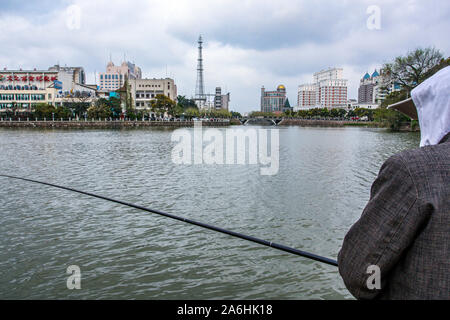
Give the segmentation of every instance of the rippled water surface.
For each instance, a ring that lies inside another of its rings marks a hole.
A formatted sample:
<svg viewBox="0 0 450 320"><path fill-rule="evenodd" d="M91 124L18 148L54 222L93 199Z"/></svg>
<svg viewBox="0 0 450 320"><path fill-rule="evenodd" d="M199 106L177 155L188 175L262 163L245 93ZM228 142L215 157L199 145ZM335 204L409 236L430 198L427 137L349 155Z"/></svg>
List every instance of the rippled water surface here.
<svg viewBox="0 0 450 320"><path fill-rule="evenodd" d="M380 129L344 128L310 128L289 127L280 129L280 170L276 176L261 176L258 166L182 166L171 164L172 129L70 131L58 130L0 130L0 172L68 186L161 210L336 259L345 233L360 215L369 197L370 187L382 163L392 154L418 146L420 135L411 133L390 133ZM347 299L351 298L335 267L323 264L158 216L101 200L39 185L0 178L0 299ZM79 265L82 275L81 290L68 291L66 268L71 265Z"/></svg>

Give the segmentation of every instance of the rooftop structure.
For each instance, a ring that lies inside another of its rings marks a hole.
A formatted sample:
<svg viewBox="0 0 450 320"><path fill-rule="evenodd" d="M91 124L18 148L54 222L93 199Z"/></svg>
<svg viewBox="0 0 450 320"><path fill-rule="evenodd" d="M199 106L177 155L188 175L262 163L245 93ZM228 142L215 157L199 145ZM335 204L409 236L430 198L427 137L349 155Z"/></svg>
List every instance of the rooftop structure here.
<svg viewBox="0 0 450 320"><path fill-rule="evenodd" d="M142 79L142 73L141 69L131 62L125 61L119 66L115 66L111 60L107 65L106 72L100 73L99 78L99 90L113 91L118 89L124 85L126 79Z"/></svg>

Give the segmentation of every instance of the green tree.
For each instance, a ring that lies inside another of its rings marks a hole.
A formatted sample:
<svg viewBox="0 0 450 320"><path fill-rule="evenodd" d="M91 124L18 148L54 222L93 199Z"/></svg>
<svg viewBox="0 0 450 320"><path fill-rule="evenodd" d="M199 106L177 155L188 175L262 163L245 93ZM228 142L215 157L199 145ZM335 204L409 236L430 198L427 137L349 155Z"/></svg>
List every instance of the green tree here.
<svg viewBox="0 0 450 320"><path fill-rule="evenodd" d="M218 110L214 110L211 116L214 118L227 119L231 118L232 116L231 112L228 111L224 109L220 109Z"/></svg>
<svg viewBox="0 0 450 320"><path fill-rule="evenodd" d="M428 74L440 64L443 59L442 53L438 50L434 48L417 48L417 49L409 53L405 56L396 57L392 63L386 63L383 67L383 72L390 77L393 82L399 84L409 94L412 89L426 79Z"/></svg>
<svg viewBox="0 0 450 320"><path fill-rule="evenodd" d="M387 109L387 106L403 100L407 98L407 92L404 90L400 91L395 91L388 95L379 108L374 111L374 120L378 122L383 123L392 130L396 131L400 128L403 123L410 121L409 117L401 113L391 109Z"/></svg>
<svg viewBox="0 0 450 320"><path fill-rule="evenodd" d="M231 111L231 116L234 118L242 118L242 116L239 112L233 111Z"/></svg>
<svg viewBox="0 0 450 320"><path fill-rule="evenodd" d="M357 117L355 116L357 116L354 110L349 110L347 113L347 118Z"/></svg>
<svg viewBox="0 0 450 320"><path fill-rule="evenodd" d="M440 70L446 67L450 66L450 57L446 58L448 59L442 59L439 64L429 70L425 73L424 78L426 79L430 77L436 73Z"/></svg>
<svg viewBox="0 0 450 320"><path fill-rule="evenodd" d="M393 130L398 130L403 123L412 121L407 116L397 111L387 109L387 106L398 102L410 97L410 93L412 89L443 68L450 65L450 58L444 59L441 52L434 48L419 48L414 51L409 53L405 56L396 57L393 62L384 65L382 72L389 76L392 82L400 85L401 89L390 93L381 104L380 108L375 111L373 115L375 120L384 123Z"/></svg>
<svg viewBox="0 0 450 320"><path fill-rule="evenodd" d="M395 91L389 94L381 104L382 109L383 107L385 108L390 105L403 100L407 98L407 92L404 90L400 91Z"/></svg>
<svg viewBox="0 0 450 320"><path fill-rule="evenodd" d="M375 110L374 115L374 119L378 122L383 123L393 131L398 131L403 124L409 122L410 120L409 118L401 113L394 110L389 109L385 108L382 107Z"/></svg>
<svg viewBox="0 0 450 320"><path fill-rule="evenodd" d="M309 110L299 110L298 112L297 110L296 116L300 118L309 118L311 116Z"/></svg>
<svg viewBox="0 0 450 320"><path fill-rule="evenodd" d="M109 118L113 116L113 112L112 112L110 103L108 100L104 99L100 99L96 101L96 103L87 110L88 114L88 117L92 119L104 119Z"/></svg>
<svg viewBox="0 0 450 320"><path fill-rule="evenodd" d="M311 110L313 116L318 117L329 117L330 115L330 111L326 108L316 108Z"/></svg>
<svg viewBox="0 0 450 320"><path fill-rule="evenodd" d="M56 108L55 119L62 119L66 120L72 116L72 113L70 109L64 106L60 106Z"/></svg>
<svg viewBox="0 0 450 320"><path fill-rule="evenodd" d="M178 104L176 104L173 110L173 116L177 117L181 116L184 112L185 110Z"/></svg>
<svg viewBox="0 0 450 320"><path fill-rule="evenodd" d="M184 96L179 95L177 98L178 103L176 104L183 109L183 111L187 110L189 108L198 108L195 102L196 101L192 99L188 99Z"/></svg>
<svg viewBox="0 0 450 320"><path fill-rule="evenodd" d="M331 109L329 113L330 115L330 116L334 118L339 117L339 110L335 108L334 108L332 109Z"/></svg>
<svg viewBox="0 0 450 320"><path fill-rule="evenodd" d="M120 99L115 97L110 97L109 102L110 108L112 113L112 117L117 118L122 114L122 109L120 101Z"/></svg>
<svg viewBox="0 0 450 320"><path fill-rule="evenodd" d="M71 117L72 113L70 109L64 106L61 106L57 107L44 103L38 103L34 109L34 114L36 118L42 120L45 118L48 120L55 118L55 120L63 119L67 119Z"/></svg>
<svg viewBox="0 0 450 320"><path fill-rule="evenodd" d="M190 119L197 117L201 116L200 115L199 110L196 108L188 108L185 112L186 117Z"/></svg>
<svg viewBox="0 0 450 320"><path fill-rule="evenodd" d="M89 103L75 102L76 103L63 104L71 110L73 115L82 118L87 110L90 106L90 104Z"/></svg>
<svg viewBox="0 0 450 320"><path fill-rule="evenodd" d="M56 112L56 108L55 107L45 103L38 103L34 109L34 113L36 118L38 119L42 119L46 118L47 120L52 118L52 114Z"/></svg>
<svg viewBox="0 0 450 320"><path fill-rule="evenodd" d="M127 104L126 107L126 117L130 119L131 120L136 120L137 116L137 112L136 108L135 108L131 105Z"/></svg>
<svg viewBox="0 0 450 320"><path fill-rule="evenodd" d="M161 94L157 94L159 95L156 95L155 100L152 100L151 107L152 111L156 113L158 115L163 116L166 111L169 115L174 116L176 112L175 111L176 103L172 100L166 96Z"/></svg>
<svg viewBox="0 0 450 320"><path fill-rule="evenodd" d="M347 114L347 111L344 109L340 109L342 108L338 109L338 117L343 118L345 118Z"/></svg>

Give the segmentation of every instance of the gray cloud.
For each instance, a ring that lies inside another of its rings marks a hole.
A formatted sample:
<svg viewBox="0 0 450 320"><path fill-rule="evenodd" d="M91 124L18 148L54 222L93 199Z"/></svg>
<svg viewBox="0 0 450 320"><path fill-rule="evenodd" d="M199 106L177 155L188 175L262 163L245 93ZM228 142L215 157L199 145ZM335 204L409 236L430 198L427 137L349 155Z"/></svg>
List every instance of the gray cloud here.
<svg viewBox="0 0 450 320"><path fill-rule="evenodd" d="M65 1L65 0L57 2L53 0L29 0L25 1L9 0L2 0L1 5L1 10L0 15L12 13L18 13L22 15L31 15L42 14L49 11L59 8L67 6L69 1Z"/></svg>
<svg viewBox="0 0 450 320"><path fill-rule="evenodd" d="M248 49L269 50L293 47L299 44L311 42L316 43L325 43L337 40L348 32L354 25L365 25L365 18L364 13L366 6L361 3L357 3L321 1L287 1L283 2L279 1L266 2L260 1L248 1L240 3L221 2L215 6L204 5L204 3L187 7L190 18L173 21L167 30L181 40L193 38L203 29L208 37L226 44ZM347 15L351 11L362 11L360 15Z"/></svg>
<svg viewBox="0 0 450 320"><path fill-rule="evenodd" d="M366 72L419 46L435 46L448 55L450 47L446 31L450 29L450 4L446 0L418 1L377 1L381 11L381 30L368 31L366 9L373 1L284 1L164 1L136 0L132 2L104 0L91 1L87 0L62 1L55 5L53 1L27 1L19 6L16 1L3 0L0 24L0 67L17 68L46 68L56 63L84 66L90 76L89 80L94 81L93 73L103 71L111 53L116 63L120 63L124 54L142 68L146 77L162 77L168 75L175 77L180 94L190 96L194 93L196 72L196 39L201 32L205 38L205 78L208 91L213 91L215 86L224 86L231 92L232 102L231 106L239 111L258 109L260 85L274 89L280 82L286 85L291 104L295 105L297 85L312 80L312 73L328 67L341 66L349 80L349 97L356 97L360 77ZM82 9L81 29L68 30L66 8L73 3Z"/></svg>

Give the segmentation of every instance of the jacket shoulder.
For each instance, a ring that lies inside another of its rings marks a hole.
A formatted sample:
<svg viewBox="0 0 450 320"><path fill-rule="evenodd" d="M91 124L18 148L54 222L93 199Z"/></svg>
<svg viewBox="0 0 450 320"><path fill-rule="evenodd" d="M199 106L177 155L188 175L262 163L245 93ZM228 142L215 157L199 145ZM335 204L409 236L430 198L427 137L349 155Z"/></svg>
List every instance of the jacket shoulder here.
<svg viewBox="0 0 450 320"><path fill-rule="evenodd" d="M404 151L398 154L391 157L393 161L401 161L409 169L413 172L417 169L424 170L430 169L434 169L450 162L450 142L437 145L418 148Z"/></svg>
<svg viewBox="0 0 450 320"><path fill-rule="evenodd" d="M445 185L444 181L449 178L450 172L450 142L437 145L424 147L404 151L391 157L387 162L398 167L403 167L402 170L405 170L409 174L418 191L418 195L422 197L426 195L422 192L430 191L431 192L434 187L439 185L441 186Z"/></svg>

